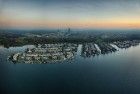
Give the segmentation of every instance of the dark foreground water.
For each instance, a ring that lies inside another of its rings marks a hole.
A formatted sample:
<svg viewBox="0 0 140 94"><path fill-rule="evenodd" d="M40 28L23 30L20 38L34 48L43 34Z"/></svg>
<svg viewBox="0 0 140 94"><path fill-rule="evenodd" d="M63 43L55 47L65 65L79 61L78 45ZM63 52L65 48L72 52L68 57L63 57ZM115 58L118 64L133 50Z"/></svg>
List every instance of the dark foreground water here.
<svg viewBox="0 0 140 94"><path fill-rule="evenodd" d="M84 58L80 56L80 46L78 49L76 57L69 63L66 61L62 63L48 64L26 64L22 63L18 64L14 64L11 62L7 60L7 56L15 52L19 52L23 51L26 47L30 47L29 46L17 47L11 47L7 49L7 48L0 47L0 94L140 94L140 44L139 46L133 47L127 49L123 49L114 53L87 58Z"/></svg>

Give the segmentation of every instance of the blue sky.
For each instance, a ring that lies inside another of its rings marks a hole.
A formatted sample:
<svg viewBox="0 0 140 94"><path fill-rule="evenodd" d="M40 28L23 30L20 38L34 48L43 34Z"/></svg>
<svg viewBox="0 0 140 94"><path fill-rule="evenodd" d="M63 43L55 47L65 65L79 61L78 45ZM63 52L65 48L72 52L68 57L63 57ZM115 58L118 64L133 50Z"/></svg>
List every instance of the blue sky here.
<svg viewBox="0 0 140 94"><path fill-rule="evenodd" d="M5 27L26 28L30 27L35 28L33 27L40 28L50 27L53 28L63 28L67 27L82 28L123 28L121 27L128 28L139 28L140 26L140 1L138 0L0 0L0 22L1 26Z"/></svg>

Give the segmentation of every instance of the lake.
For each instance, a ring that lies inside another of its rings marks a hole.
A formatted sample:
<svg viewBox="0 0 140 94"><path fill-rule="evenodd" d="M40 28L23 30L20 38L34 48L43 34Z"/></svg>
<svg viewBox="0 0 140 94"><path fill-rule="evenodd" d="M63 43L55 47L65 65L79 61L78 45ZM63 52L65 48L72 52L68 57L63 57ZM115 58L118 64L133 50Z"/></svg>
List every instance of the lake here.
<svg viewBox="0 0 140 94"><path fill-rule="evenodd" d="M15 63L15 64L11 61L7 59L11 54L19 52L24 52L26 48L29 48L34 46L32 45L27 45L19 47L13 47L5 48L1 46L0 49L0 89L2 93L0 94L139 94L140 92L140 88L139 90L140 84L140 45L126 49L119 49L119 51L113 52L111 53L92 56L83 57L81 54L81 44L79 44L75 55L73 59L69 61L67 60L62 61L64 62L54 63L40 64L34 63L36 64Z"/></svg>

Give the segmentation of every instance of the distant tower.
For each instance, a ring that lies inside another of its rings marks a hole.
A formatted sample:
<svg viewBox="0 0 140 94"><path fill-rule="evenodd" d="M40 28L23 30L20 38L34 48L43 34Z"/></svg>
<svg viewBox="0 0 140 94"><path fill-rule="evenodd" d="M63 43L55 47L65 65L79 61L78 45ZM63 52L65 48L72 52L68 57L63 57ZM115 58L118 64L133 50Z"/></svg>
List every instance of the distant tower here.
<svg viewBox="0 0 140 94"><path fill-rule="evenodd" d="M66 33L70 34L71 30L72 29L68 28L68 32Z"/></svg>
<svg viewBox="0 0 140 94"><path fill-rule="evenodd" d="M71 32L71 30L72 29L68 28L65 33L65 36L69 36Z"/></svg>

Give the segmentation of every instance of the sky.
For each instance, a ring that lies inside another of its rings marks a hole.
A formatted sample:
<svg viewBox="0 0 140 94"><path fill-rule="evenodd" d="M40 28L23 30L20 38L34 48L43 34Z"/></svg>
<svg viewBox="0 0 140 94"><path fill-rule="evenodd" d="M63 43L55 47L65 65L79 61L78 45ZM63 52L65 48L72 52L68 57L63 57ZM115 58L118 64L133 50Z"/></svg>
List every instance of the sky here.
<svg viewBox="0 0 140 94"><path fill-rule="evenodd" d="M140 28L140 0L0 0L0 27L9 28L69 28L67 27L74 28Z"/></svg>

